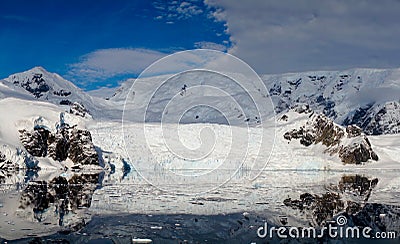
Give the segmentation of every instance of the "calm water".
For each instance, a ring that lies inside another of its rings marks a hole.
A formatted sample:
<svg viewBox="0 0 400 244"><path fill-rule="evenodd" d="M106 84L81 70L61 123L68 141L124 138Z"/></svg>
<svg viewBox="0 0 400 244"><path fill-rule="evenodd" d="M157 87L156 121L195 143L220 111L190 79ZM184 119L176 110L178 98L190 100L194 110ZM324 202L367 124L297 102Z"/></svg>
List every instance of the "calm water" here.
<svg viewBox="0 0 400 244"><path fill-rule="evenodd" d="M400 230L400 190L399 171L311 171L282 170L274 171L264 171L254 182L247 181L246 176L249 172L241 171L233 177L231 181L221 186L213 184L221 179L203 178L197 183L175 182L167 187L172 191L166 192L153 186L134 171L130 170L121 173L96 171L63 172L42 170L23 172L0 172L0 237L7 240L15 240L19 242L36 241L51 241L107 243L130 243L132 238L150 238L156 243L174 243L185 242L215 243L228 242L247 243L269 241L257 237L257 229L266 222L271 226L324 227L339 214L347 217L349 226L369 226L375 231L393 231L398 234ZM198 195L181 194L186 189L213 189L206 193ZM164 180L169 176L160 171L150 180ZM319 240L331 240L326 236ZM271 241L281 241L278 237Z"/></svg>

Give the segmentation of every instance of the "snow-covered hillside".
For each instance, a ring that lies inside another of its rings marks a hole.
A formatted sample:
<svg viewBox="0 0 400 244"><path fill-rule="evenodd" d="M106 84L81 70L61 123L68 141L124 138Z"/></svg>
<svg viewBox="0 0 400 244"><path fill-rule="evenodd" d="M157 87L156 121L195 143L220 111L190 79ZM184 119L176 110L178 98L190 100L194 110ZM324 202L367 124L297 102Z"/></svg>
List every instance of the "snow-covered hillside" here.
<svg viewBox="0 0 400 244"><path fill-rule="evenodd" d="M342 71L321 71L275 75L264 75L262 78L268 88L275 105L275 108L278 113L286 111L298 103L305 103L317 112L321 112L333 119L338 123L343 125L356 124L362 128L366 134L390 134L399 132L400 118L400 69L353 69Z"/></svg>
<svg viewBox="0 0 400 244"><path fill-rule="evenodd" d="M83 91L71 82L65 79L58 74L49 72L42 67L36 67L24 72L13 74L3 80L0 80L0 99L12 97L26 100L41 101L48 102L57 105L64 110L73 114L84 116L93 116L97 118L106 116L108 119L115 118L120 119L122 113L120 108L115 108L118 110L114 112L115 106L102 99L90 96L87 92Z"/></svg>

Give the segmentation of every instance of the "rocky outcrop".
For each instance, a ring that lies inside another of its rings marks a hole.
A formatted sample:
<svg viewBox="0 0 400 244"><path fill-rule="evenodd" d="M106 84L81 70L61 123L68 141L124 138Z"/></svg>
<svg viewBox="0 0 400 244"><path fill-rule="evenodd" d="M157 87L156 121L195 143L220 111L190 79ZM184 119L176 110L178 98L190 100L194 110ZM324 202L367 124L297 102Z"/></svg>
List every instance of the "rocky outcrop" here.
<svg viewBox="0 0 400 244"><path fill-rule="evenodd" d="M29 153L33 156L43 157L47 155L47 148L48 146L47 141L50 133L51 132L44 128L34 128L34 130L32 131L28 131L24 129L19 131L20 133L20 138L21 142Z"/></svg>
<svg viewBox="0 0 400 244"><path fill-rule="evenodd" d="M63 127L59 129L56 133L50 133L48 139L47 143L48 145L48 156L58 161L63 161L67 159L68 157L69 150L70 146L69 133L69 127L67 126L63 126Z"/></svg>
<svg viewBox="0 0 400 244"><path fill-rule="evenodd" d="M362 129L356 125L349 125L346 127L346 131L348 138L350 138L360 136L362 135Z"/></svg>
<svg viewBox="0 0 400 244"><path fill-rule="evenodd" d="M307 147L313 144L321 144L327 147L326 153L327 152L331 154L337 153L342 162L346 164L360 164L371 159L377 161L379 156L372 150L371 145L367 137L363 135L360 128L354 125L347 126L346 129L336 124L329 118L322 114L311 114L309 119L306 123L298 129L294 129L284 134L283 137L287 140L298 139L302 145L307 146Z"/></svg>
<svg viewBox="0 0 400 244"><path fill-rule="evenodd" d="M70 138L68 156L74 163L87 164L98 164L99 158L98 154L92 142L92 138L90 132L87 130L78 129L74 128L70 133Z"/></svg>
<svg viewBox="0 0 400 244"><path fill-rule="evenodd" d="M85 117L85 115L89 112L81 103L75 102L71 104L70 107L69 113L83 117Z"/></svg>
<svg viewBox="0 0 400 244"><path fill-rule="evenodd" d="M379 158L376 153L372 150L371 145L367 137L362 135L362 139L349 145L345 146L341 146L339 150L339 156L344 164L361 164L362 162L366 162L371 159L375 161L377 161Z"/></svg>
<svg viewBox="0 0 400 244"><path fill-rule="evenodd" d="M321 143L327 147L331 147L339 144L341 139L344 137L344 132L342 128L334 124L332 120L321 114L314 116L303 126L298 129L293 130L284 134L284 138L288 140L295 139L300 139L300 143L306 146L313 144Z"/></svg>
<svg viewBox="0 0 400 244"><path fill-rule="evenodd" d="M20 130L20 139L24 147L31 155L39 157L44 157L48 156L57 161L64 161L68 158L76 164L80 164L85 165L90 164L99 165L99 156L92 141L91 135L89 131L84 129L79 129L75 126L71 127L67 124L61 123L56 132L51 132L48 128L42 127L35 127L33 131Z"/></svg>

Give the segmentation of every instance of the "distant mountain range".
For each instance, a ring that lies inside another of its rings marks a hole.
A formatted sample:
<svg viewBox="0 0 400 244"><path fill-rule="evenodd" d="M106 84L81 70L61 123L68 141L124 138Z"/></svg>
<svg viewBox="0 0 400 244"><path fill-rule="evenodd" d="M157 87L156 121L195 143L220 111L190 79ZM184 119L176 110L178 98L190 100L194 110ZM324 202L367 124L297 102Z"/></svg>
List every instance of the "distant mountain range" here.
<svg viewBox="0 0 400 244"><path fill-rule="evenodd" d="M365 133L374 135L399 133L400 129L400 69L353 69L344 71L321 71L273 75L261 75L262 79L270 94L277 114L285 113L291 108L305 103L316 112L320 112L343 126L355 124L362 128ZM124 101L135 79L129 79L116 88L114 92L102 97L91 96L74 85L57 74L48 72L43 67L36 67L27 71L11 75L0 82L0 98L13 97L31 100L47 101L54 104L64 106L70 106L75 103L81 104L96 118L121 119ZM169 98L181 89L183 83L189 83L193 85L202 85L206 79L197 75L193 82L180 80L179 76L165 88L159 99L161 101ZM197 119L191 118L186 118L188 123L207 122L220 122L212 111L200 111L196 111ZM153 108L157 111L152 111L154 116L151 120L159 120L161 116L156 112L165 105L161 102ZM152 83L161 77L146 78L150 88ZM256 113L249 108L249 113L243 119L249 118L249 123L253 119L251 113ZM241 115L236 110L226 116L237 117ZM91 91L90 94L103 94L104 92ZM244 99L239 93L234 99ZM225 81L220 80L213 83L217 85ZM145 93L149 91L134 91L138 93ZM207 85L214 85L210 81ZM215 101L220 97L214 97Z"/></svg>

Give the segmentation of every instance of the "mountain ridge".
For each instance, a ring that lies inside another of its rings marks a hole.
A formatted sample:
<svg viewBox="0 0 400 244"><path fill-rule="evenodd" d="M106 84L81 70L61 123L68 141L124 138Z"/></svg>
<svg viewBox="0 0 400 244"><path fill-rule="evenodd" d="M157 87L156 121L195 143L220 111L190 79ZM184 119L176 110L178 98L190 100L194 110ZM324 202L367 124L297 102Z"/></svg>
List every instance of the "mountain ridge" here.
<svg viewBox="0 0 400 244"><path fill-rule="evenodd" d="M351 124L357 124L367 135L394 134L399 133L400 129L400 68L388 69L355 68L341 71L309 71L296 73L274 74L260 75L267 89L274 104L275 111L279 114L286 112L300 104L307 103L312 110L322 113L332 119L337 123L344 126ZM17 91L31 96L25 98L30 99L48 101L58 105L70 105L77 102L99 117L106 115L115 119L121 118L124 102L129 90L135 79L128 79L115 88L114 94L110 94L107 98L100 98L89 94L96 94L95 90L88 92L82 90L56 73L50 73L41 66L37 66L27 71L11 75L0 83L0 99L5 91L4 86L8 88L8 94ZM171 93L180 92L183 81L176 80L176 85L172 84L168 88ZM196 118L186 118L188 123L205 122L208 116L196 115ZM150 120L158 121L160 117L158 108L152 112L156 117ZM146 78L150 83L163 77ZM230 116L241 116L234 111ZM195 113L209 113L210 111L199 111ZM39 74L43 77L35 76ZM221 120L216 120L217 124Z"/></svg>

